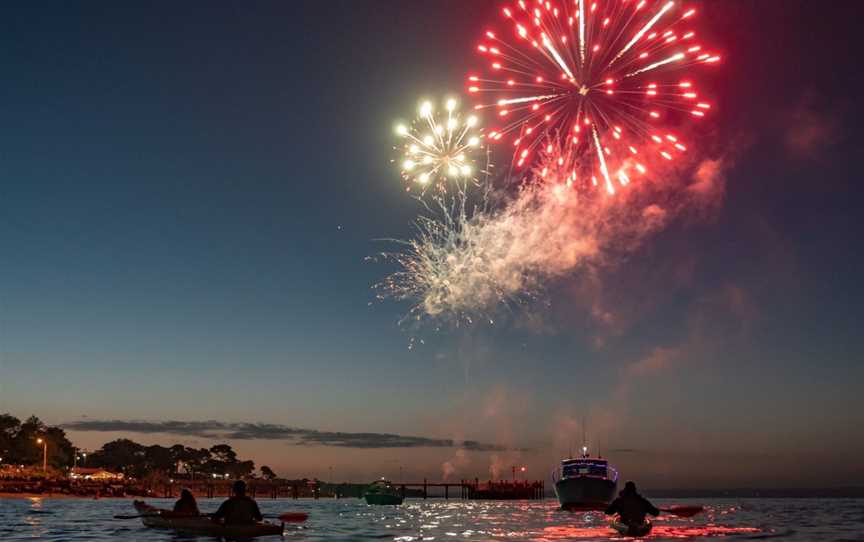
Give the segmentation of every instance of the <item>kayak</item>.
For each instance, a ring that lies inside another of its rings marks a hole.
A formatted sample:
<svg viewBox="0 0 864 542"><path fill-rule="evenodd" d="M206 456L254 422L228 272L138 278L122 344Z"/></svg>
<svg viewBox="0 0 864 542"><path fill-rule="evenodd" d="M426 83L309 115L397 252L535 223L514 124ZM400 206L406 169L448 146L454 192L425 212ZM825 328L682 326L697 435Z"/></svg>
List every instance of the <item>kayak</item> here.
<svg viewBox="0 0 864 542"><path fill-rule="evenodd" d="M263 536L274 535L282 535L284 531L284 526L266 522L261 522L248 525L239 525L229 526L216 522L205 516L175 516L172 511L160 509L147 504L142 501L134 501L133 505L140 515L144 526L154 528L170 529L180 532L205 535L230 539L246 539Z"/></svg>
<svg viewBox="0 0 864 542"><path fill-rule="evenodd" d="M645 522L640 525L630 525L617 521L613 521L610 526L622 535L626 536L639 537L647 536L651 531L652 527L652 523L646 520Z"/></svg>

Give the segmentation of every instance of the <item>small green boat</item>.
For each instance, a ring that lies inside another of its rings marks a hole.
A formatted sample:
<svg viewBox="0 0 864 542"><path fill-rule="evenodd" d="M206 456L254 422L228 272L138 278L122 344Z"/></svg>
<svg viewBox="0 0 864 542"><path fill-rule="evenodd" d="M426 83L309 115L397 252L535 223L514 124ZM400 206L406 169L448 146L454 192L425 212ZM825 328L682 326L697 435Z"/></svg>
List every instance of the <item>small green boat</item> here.
<svg viewBox="0 0 864 542"><path fill-rule="evenodd" d="M372 505L402 505L404 498L397 488L393 486L391 482L382 478L370 484L364 493L363 496L367 504Z"/></svg>

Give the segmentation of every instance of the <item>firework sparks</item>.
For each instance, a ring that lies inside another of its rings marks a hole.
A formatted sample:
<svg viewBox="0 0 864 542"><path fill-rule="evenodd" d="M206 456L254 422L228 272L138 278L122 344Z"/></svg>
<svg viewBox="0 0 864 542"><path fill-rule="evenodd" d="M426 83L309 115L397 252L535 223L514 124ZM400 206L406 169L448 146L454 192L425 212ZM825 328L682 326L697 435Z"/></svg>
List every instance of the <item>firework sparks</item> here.
<svg viewBox="0 0 864 542"><path fill-rule="evenodd" d="M471 115L463 119L459 112L456 100L451 98L446 101L443 112L437 112L431 102L423 102L418 109L419 117L410 125L397 125L396 134L405 141L401 148L401 171L403 179L408 183L407 190L411 189L412 185L418 185L423 192L430 186L443 190L449 180L463 181L473 179L477 173L477 156L482 146L482 134L478 126L478 117Z"/></svg>
<svg viewBox="0 0 864 542"><path fill-rule="evenodd" d="M572 172L559 164L559 150L542 154L534 175L545 175L548 182L526 183L512 198L492 208L484 206L465 213L465 192L448 200L456 204L445 205L443 197L435 200L440 207L417 221L417 233L411 240L397 241L403 249L382 255L400 268L376 286L379 300L388 298L413 303L405 320L427 320L458 325L481 321L494 321L502 307L514 307L541 296L544 283L585 268L601 269L615 264L622 255L629 254L681 212L691 208L698 210L709 208L723 183L722 172L717 162L709 161L692 176L677 177L669 183L643 183L613 199L586 192L583 197L570 197L565 188L573 181Z"/></svg>
<svg viewBox="0 0 864 542"><path fill-rule="evenodd" d="M436 319L450 322L455 325L470 324L479 319L495 322L491 313L497 306L515 304L530 297L532 290L527 279L503 265L499 258L506 252L507 240L497 235L503 231L494 227L495 215L488 210L488 183L478 203L471 205L468 191L458 190L451 198L435 198L425 214L415 221L416 234L412 239L396 241L401 247L400 251L382 253L382 257L397 264L400 269L375 286L379 299L392 299L411 302L412 306L404 320Z"/></svg>
<svg viewBox="0 0 864 542"><path fill-rule="evenodd" d="M496 109L497 127L474 139L510 143L514 148L513 166L529 169L518 192L497 191L495 208L482 207L466 213L467 183L455 183L457 191L442 190L470 174L460 167L474 156L459 147L468 143L468 122L460 120L451 101L445 118L435 116L431 104L424 104L414 125L397 129L405 139L403 177L412 183L443 188L432 200L437 207L418 219L415 238L399 242L404 250L384 254L400 268L378 285L379 297L413 302L410 317L459 323L491 318L497 308L536 297L545 282L587 267L598 269L613 264L690 207L708 209L724 183L718 160L703 162L692 175L687 173L688 161L663 170L665 182L637 183L614 199L597 192L581 192L583 188L600 187L610 194L686 152L688 146L674 128L686 120L703 118L713 107L700 96L688 67L718 62L720 57L702 49L689 25L696 11L682 6L683 0L511 0L517 3L501 10L516 34L515 41L488 30L477 50L490 62L491 76L470 75L468 92L480 99L475 109ZM485 189L489 196L488 150Z"/></svg>
<svg viewBox="0 0 864 542"><path fill-rule="evenodd" d="M516 0L516 4L502 8L502 14L515 31L514 41L488 30L477 50L490 62L490 76L469 75L468 91L480 98L476 109L496 108L501 127L488 132L488 140L513 142L515 166L528 166L534 156L555 145L569 158L572 175L568 185L601 185L610 193L646 172L657 156L670 161L688 148L668 127L680 124L682 120L703 118L712 105L700 98L686 68L720 61L720 57L705 51L696 41L696 33L688 26L697 11L682 6L680 0Z"/></svg>

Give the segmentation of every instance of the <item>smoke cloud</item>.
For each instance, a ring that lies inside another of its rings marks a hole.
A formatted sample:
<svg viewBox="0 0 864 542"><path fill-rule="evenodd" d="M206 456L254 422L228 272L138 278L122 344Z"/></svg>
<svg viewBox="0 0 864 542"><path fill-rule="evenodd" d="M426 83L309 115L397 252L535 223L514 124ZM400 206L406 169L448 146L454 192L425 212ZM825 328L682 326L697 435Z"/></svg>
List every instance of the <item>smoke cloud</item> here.
<svg viewBox="0 0 864 542"><path fill-rule="evenodd" d="M613 196L602 190L575 190L567 186L567 173L550 160L538 173L498 210L458 216L447 216L443 220L425 219L419 222L419 234L405 252L390 255L403 269L382 283L385 294L398 299L410 299L416 303L412 312L419 318L452 319L458 322L483 317L491 319L495 308L531 299L549 282L585 268L601 268L615 264L639 247L646 239L664 228L683 211L690 209L700 212L717 207L725 192L724 160L707 160L690 167L689 172L667 172L662 182L645 178L622 187Z"/></svg>

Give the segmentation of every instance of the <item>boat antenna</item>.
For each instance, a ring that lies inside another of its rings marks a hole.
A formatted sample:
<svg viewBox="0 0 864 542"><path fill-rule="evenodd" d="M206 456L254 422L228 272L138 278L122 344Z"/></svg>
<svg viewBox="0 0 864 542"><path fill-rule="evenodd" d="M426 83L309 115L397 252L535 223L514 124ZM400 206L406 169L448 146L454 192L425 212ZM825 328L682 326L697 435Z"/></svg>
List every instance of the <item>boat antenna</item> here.
<svg viewBox="0 0 864 542"><path fill-rule="evenodd" d="M587 436L586 419L584 415L584 413L582 418L583 440L583 447L582 445L583 452L583 456L587 455L586 454L585 452L587 441Z"/></svg>

